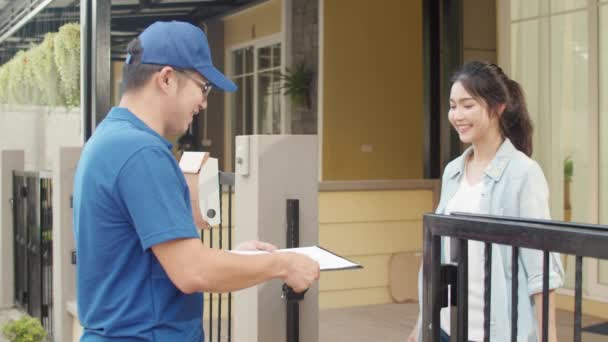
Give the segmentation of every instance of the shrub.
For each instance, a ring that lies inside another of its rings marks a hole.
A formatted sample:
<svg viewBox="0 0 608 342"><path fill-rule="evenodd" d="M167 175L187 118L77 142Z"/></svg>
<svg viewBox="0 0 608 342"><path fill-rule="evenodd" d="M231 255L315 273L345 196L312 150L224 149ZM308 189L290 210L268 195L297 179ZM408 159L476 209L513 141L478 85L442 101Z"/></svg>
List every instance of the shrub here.
<svg viewBox="0 0 608 342"><path fill-rule="evenodd" d="M25 316L19 319L11 321L5 324L2 328L2 333L10 342L43 342L47 334L45 330L38 319L29 316Z"/></svg>

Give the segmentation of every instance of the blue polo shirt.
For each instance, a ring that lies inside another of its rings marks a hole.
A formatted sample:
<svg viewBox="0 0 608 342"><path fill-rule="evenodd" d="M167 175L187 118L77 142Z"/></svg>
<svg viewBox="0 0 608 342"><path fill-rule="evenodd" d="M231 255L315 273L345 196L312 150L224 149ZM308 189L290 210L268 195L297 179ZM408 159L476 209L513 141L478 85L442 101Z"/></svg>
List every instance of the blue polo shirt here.
<svg viewBox="0 0 608 342"><path fill-rule="evenodd" d="M83 149L77 168L74 183L73 217L77 254L77 297L79 318L84 330L81 341L203 341L202 322L203 298L201 293L186 295L173 285L150 248L156 244L180 238L199 238L198 233L193 221L188 188L184 177L171 151L171 144L125 108L112 108Z"/></svg>

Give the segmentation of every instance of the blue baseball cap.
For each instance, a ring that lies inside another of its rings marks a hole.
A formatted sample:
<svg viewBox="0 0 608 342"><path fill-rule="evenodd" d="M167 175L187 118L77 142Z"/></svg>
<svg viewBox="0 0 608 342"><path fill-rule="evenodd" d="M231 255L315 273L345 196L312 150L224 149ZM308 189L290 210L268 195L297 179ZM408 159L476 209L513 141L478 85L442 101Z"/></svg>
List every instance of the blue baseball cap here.
<svg viewBox="0 0 608 342"><path fill-rule="evenodd" d="M186 69L193 69L197 71L202 75L215 87L227 91L232 92L237 90L237 86L229 79L217 69L213 65L208 41L204 32L199 28L189 23L176 21L166 22L159 21L154 23L145 29L139 36L143 52L141 59L141 64L155 64L172 66L177 68ZM130 62L130 56L127 56L126 64Z"/></svg>

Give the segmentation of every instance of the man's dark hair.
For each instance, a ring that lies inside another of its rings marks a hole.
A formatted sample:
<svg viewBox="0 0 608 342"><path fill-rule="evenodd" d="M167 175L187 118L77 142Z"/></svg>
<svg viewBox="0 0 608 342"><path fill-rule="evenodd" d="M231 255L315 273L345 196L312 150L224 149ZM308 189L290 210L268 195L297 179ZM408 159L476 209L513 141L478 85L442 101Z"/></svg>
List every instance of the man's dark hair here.
<svg viewBox="0 0 608 342"><path fill-rule="evenodd" d="M135 38L127 45L127 54L131 56L127 58L129 63L124 63L121 87L121 95L127 91L137 89L143 86L147 82L149 81L153 74L161 70L165 66L154 64L141 64L141 60L143 51L139 38Z"/></svg>

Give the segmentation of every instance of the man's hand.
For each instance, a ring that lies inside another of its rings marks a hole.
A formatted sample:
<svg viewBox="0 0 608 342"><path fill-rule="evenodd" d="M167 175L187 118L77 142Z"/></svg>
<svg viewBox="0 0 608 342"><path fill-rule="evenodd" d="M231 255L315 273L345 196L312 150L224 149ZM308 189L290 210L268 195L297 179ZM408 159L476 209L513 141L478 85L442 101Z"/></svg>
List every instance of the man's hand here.
<svg viewBox="0 0 608 342"><path fill-rule="evenodd" d="M320 274L319 264L309 257L301 254L286 252L284 253L279 253L283 257L286 264L286 272L283 278L284 282L293 289L294 292L299 293L308 289L314 281L318 279Z"/></svg>
<svg viewBox="0 0 608 342"><path fill-rule="evenodd" d="M254 240L250 240L252 241L247 241L239 244L235 249L235 250L246 251L262 251L273 252L278 248L272 244L260 241Z"/></svg>

